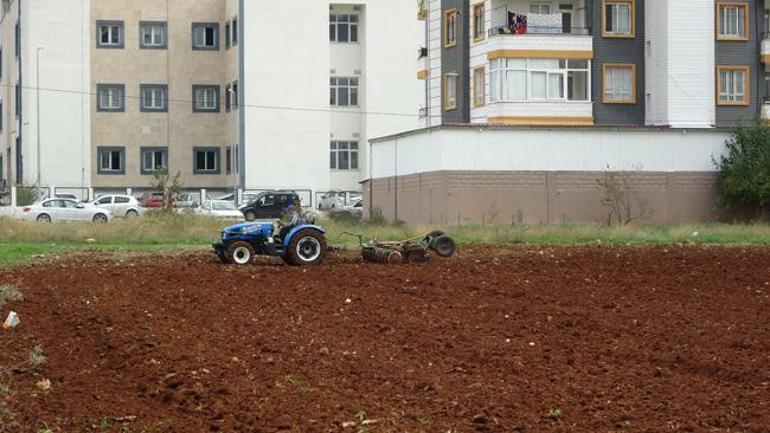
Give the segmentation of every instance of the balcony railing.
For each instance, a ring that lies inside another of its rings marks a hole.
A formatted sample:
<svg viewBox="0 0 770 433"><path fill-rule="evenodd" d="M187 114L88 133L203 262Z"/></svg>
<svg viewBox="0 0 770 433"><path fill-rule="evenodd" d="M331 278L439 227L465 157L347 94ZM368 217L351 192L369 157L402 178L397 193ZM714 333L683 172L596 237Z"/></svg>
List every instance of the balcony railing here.
<svg viewBox="0 0 770 433"><path fill-rule="evenodd" d="M556 35L591 35L591 29L588 27L578 27L572 25L572 15L568 13L562 14L528 14L508 13L508 24L494 27L488 31L490 37L502 35L521 35L530 34L547 35L551 34Z"/></svg>

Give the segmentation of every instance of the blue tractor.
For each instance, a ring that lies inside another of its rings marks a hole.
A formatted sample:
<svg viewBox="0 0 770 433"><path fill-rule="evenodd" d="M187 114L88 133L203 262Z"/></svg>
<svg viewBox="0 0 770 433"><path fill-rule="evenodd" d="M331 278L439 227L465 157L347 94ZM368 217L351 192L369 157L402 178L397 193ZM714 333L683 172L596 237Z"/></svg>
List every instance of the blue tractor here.
<svg viewBox="0 0 770 433"><path fill-rule="evenodd" d="M228 264L246 265L251 263L255 255L264 255L281 257L286 264L297 266L321 265L326 255L327 245L325 237L325 230L320 226L312 224L301 224L293 226L284 226L275 234L279 224L272 221L255 221L225 227L221 233L221 239L213 244L214 250L221 261Z"/></svg>

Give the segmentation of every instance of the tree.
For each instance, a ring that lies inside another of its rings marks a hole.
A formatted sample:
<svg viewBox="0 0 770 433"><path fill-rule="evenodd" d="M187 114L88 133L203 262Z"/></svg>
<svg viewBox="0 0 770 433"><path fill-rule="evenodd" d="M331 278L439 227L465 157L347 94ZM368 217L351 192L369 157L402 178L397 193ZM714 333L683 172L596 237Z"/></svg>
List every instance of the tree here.
<svg viewBox="0 0 770 433"><path fill-rule="evenodd" d="M627 225L642 220L646 219L652 216L652 208L648 200L632 187L630 179L631 173L620 171L609 171L609 167L601 179L597 180L597 184L602 193L601 204L609 210L607 221L608 226L617 225Z"/></svg>
<svg viewBox="0 0 770 433"><path fill-rule="evenodd" d="M173 178L169 173L168 168L164 167L160 167L153 171L153 180L151 183L151 187L156 191L163 192L163 206L166 211L171 211L173 207L175 197L180 193L183 187L179 179L181 174L179 171Z"/></svg>
<svg viewBox="0 0 770 433"><path fill-rule="evenodd" d="M770 215L770 127L757 125L748 127L739 127L733 130L731 136L726 142L726 150L724 154L714 161L718 170L718 189L720 196L719 204L726 207L733 203L740 203L754 208L760 218L767 219Z"/></svg>

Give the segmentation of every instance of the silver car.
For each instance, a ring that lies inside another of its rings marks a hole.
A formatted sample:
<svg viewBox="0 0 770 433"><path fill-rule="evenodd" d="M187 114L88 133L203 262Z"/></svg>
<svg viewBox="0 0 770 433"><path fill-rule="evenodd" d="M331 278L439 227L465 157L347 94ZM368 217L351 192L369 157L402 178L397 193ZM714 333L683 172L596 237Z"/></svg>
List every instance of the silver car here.
<svg viewBox="0 0 770 433"><path fill-rule="evenodd" d="M71 199L62 199L54 198L44 200L22 209L22 219L46 223L54 221L87 221L95 223L107 223L111 218L111 214L109 210L102 208L83 204Z"/></svg>
<svg viewBox="0 0 770 433"><path fill-rule="evenodd" d="M123 217L130 218L138 216L141 213L142 209L137 199L134 197L126 195L105 195L91 202L91 206L103 208L109 210L111 214L117 217Z"/></svg>

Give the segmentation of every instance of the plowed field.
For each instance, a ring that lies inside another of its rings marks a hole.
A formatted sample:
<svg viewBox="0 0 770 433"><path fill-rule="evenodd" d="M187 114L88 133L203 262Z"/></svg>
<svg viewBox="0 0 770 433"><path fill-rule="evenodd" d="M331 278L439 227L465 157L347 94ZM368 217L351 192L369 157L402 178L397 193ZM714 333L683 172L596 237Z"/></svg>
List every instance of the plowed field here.
<svg viewBox="0 0 770 433"><path fill-rule="evenodd" d="M18 311L22 324L0 335L0 432L9 432L427 432L770 432L770 249L674 246L643 248L589 247L557 248L465 246L454 258L417 265L363 265L353 253L339 253L317 268L292 268L270 258L248 267L224 266L210 253L138 255L83 254L0 271L0 283L18 286L26 299L8 303L0 312ZM33 365L28 357L35 346L41 347L47 361Z"/></svg>

